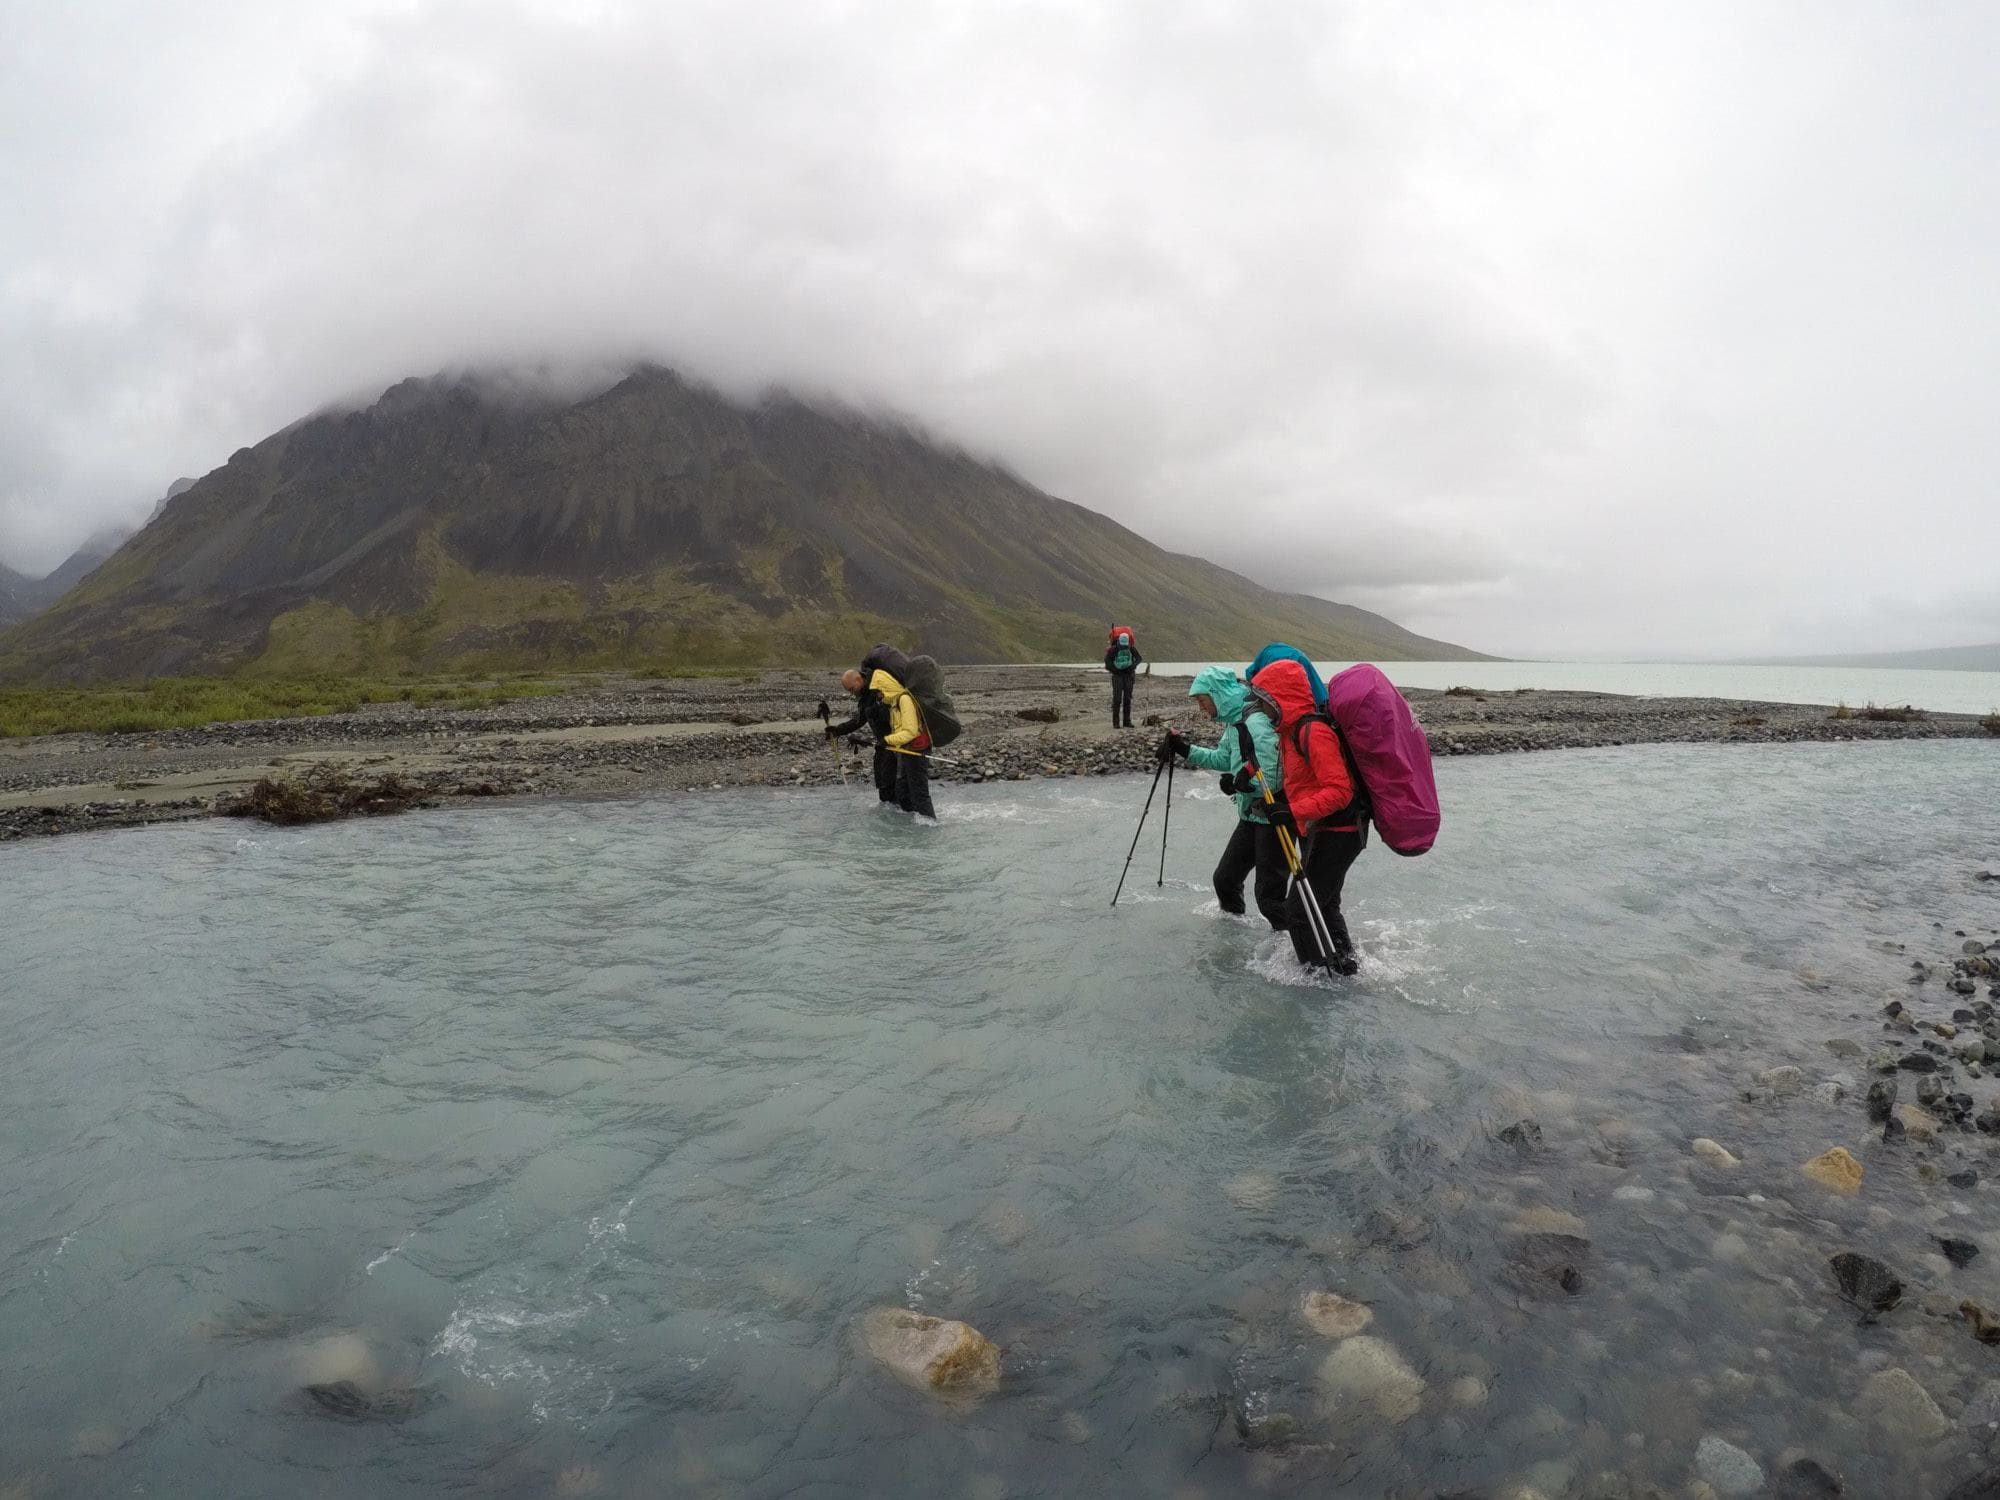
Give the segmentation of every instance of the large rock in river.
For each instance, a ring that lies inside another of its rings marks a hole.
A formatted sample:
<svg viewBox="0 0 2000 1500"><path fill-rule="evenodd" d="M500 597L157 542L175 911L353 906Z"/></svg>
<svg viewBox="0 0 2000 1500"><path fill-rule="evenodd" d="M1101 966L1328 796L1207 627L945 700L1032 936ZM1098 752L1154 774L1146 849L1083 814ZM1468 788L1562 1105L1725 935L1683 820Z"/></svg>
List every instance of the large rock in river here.
<svg viewBox="0 0 2000 1500"><path fill-rule="evenodd" d="M1887 1437L1907 1442L1923 1442L1937 1438L1948 1429L1948 1423L1925 1388L1906 1369L1892 1366L1873 1375L1865 1385L1856 1404L1856 1414Z"/></svg>
<svg viewBox="0 0 2000 1500"><path fill-rule="evenodd" d="M998 1350L984 1335L963 1322L936 1318L904 1308L880 1307L870 1310L863 1319L863 1336L869 1353L906 1384L930 1394L972 1399L990 1394L999 1387L1000 1366Z"/></svg>
<svg viewBox="0 0 2000 1500"><path fill-rule="evenodd" d="M1394 1426L1418 1414L1427 1384L1392 1345L1373 1335L1360 1335L1346 1339L1321 1364L1318 1378L1323 1405L1330 1416L1372 1418Z"/></svg>

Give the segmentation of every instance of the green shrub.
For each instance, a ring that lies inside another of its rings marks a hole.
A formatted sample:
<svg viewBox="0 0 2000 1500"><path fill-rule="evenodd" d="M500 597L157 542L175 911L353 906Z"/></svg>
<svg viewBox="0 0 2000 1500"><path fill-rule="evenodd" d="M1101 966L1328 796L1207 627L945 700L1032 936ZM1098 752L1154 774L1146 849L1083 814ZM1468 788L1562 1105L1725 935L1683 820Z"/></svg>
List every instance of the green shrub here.
<svg viewBox="0 0 2000 1500"><path fill-rule="evenodd" d="M468 682L438 683L328 677L324 678L169 678L101 686L0 688L0 738L65 733L138 734L224 722L320 716L351 711L367 703L407 702L421 707L474 708L557 692L555 685L538 681L515 681L504 685Z"/></svg>

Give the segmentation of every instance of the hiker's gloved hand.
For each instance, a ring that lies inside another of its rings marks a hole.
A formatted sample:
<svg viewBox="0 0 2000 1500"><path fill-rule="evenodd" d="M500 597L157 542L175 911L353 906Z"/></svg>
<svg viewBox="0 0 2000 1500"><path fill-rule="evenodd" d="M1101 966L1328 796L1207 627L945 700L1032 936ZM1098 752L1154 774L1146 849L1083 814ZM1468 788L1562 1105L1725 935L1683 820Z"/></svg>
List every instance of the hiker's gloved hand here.
<svg viewBox="0 0 2000 1500"><path fill-rule="evenodd" d="M1260 794L1259 784L1256 772L1245 766L1234 773L1224 777L1226 789L1237 794Z"/></svg>
<svg viewBox="0 0 2000 1500"><path fill-rule="evenodd" d="M1156 760L1163 764L1176 757L1185 758L1191 743L1176 731L1170 730L1162 739L1156 748Z"/></svg>
<svg viewBox="0 0 2000 1500"><path fill-rule="evenodd" d="M1298 831L1290 810L1284 799L1279 798L1269 805L1259 808L1272 827L1285 829L1296 838Z"/></svg>
<svg viewBox="0 0 2000 1500"><path fill-rule="evenodd" d="M1233 794L1238 790L1235 777L1228 773L1222 773L1219 778L1220 788L1224 794Z"/></svg>

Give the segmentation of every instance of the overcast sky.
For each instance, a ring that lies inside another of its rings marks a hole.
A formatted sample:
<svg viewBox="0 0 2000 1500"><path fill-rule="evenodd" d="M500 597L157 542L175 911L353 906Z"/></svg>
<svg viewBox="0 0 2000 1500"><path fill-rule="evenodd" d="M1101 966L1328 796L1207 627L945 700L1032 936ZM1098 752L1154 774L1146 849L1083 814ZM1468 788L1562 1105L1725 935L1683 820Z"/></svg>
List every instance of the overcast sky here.
<svg viewBox="0 0 2000 1500"><path fill-rule="evenodd" d="M1687 656L1902 648L2000 639L2000 9L1986 0L1463 4L1149 0L909 3L151 0L0 0L0 557L39 572L105 521L141 517L168 485L320 406L450 365L655 358L744 392L771 381L898 409L1163 543L1498 654Z"/></svg>

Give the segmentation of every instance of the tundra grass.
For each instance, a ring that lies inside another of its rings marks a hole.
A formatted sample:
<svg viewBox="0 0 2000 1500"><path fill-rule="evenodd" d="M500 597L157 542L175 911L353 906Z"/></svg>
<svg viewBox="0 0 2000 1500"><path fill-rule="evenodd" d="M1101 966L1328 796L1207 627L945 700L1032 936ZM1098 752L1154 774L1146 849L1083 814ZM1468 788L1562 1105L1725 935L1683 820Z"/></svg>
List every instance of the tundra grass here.
<svg viewBox="0 0 2000 1500"><path fill-rule="evenodd" d="M365 704L404 702L426 707L460 709L490 706L520 698L546 696L560 690L556 684L533 679L467 681L401 680L326 676L305 678L167 678L135 683L82 687L33 686L0 688L0 738L65 733L142 733L235 721L323 716L352 710Z"/></svg>

